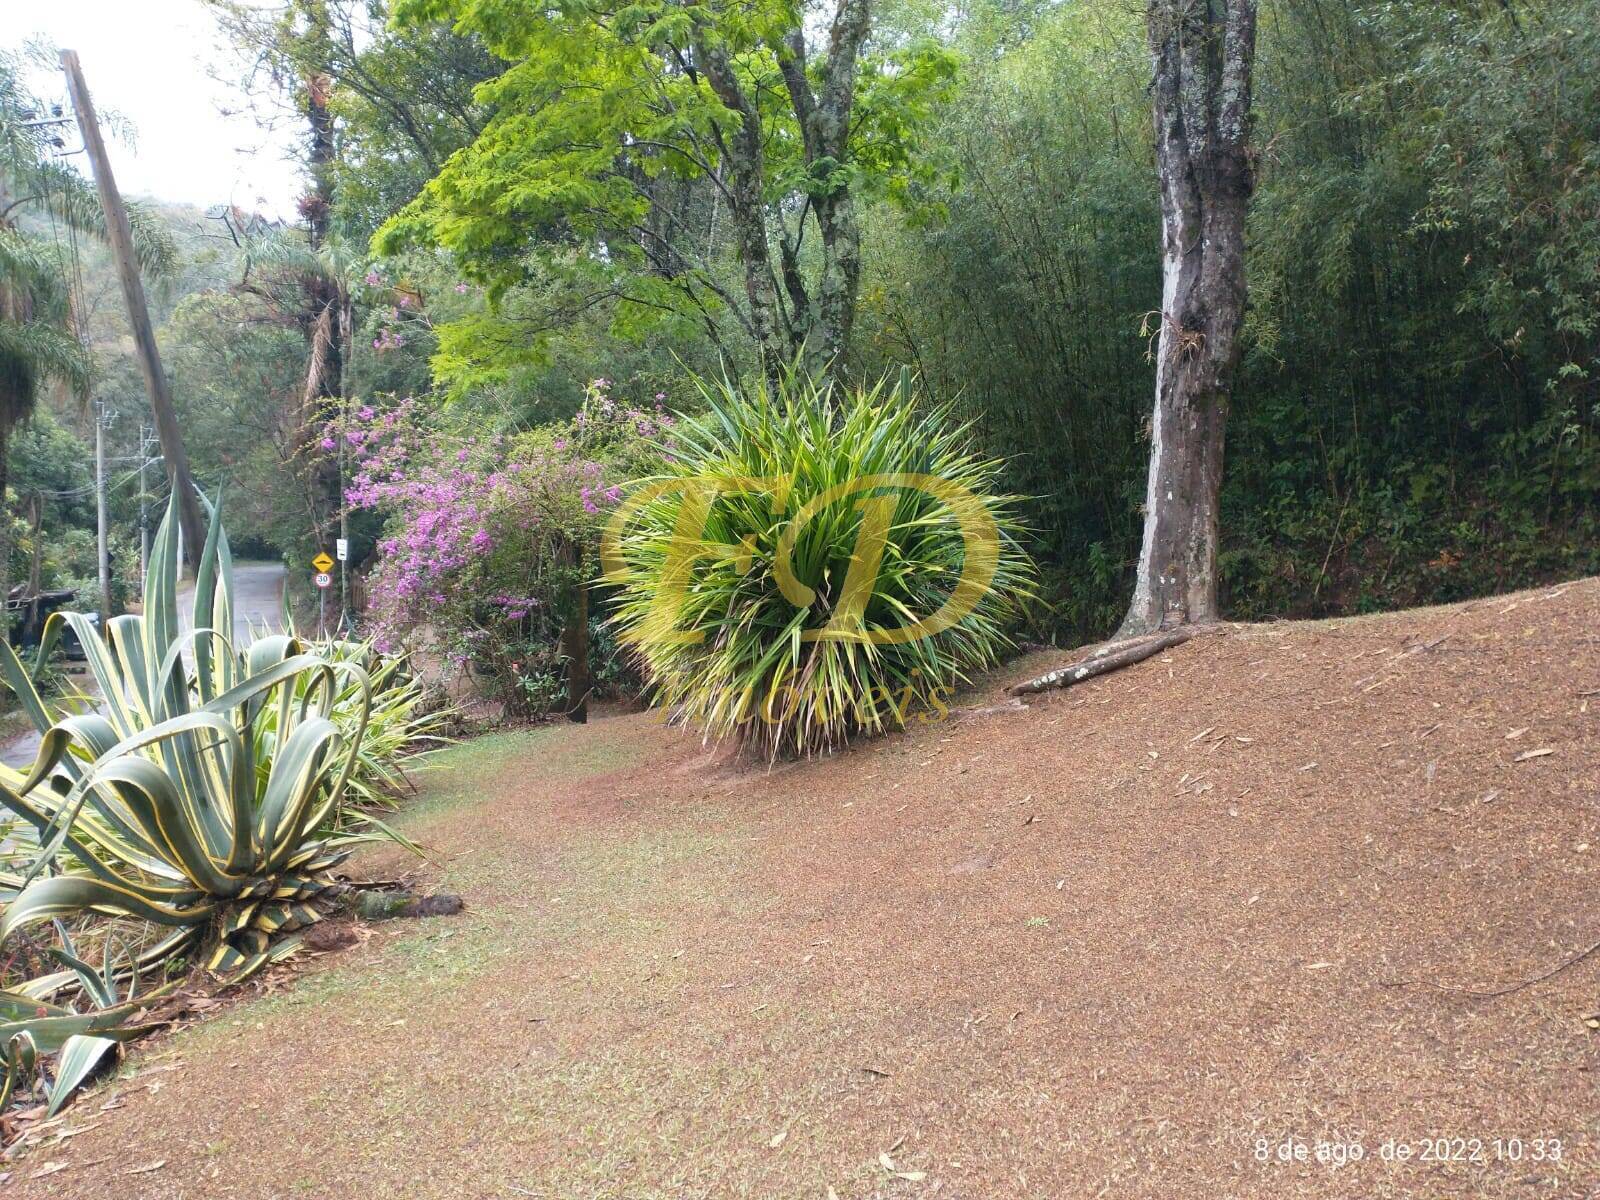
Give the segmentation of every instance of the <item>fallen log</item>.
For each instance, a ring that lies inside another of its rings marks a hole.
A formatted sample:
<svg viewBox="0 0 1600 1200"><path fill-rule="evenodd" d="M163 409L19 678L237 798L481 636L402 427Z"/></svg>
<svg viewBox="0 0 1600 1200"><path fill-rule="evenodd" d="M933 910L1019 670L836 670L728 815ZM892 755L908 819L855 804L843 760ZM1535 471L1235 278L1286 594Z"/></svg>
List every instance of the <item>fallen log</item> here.
<svg viewBox="0 0 1600 1200"><path fill-rule="evenodd" d="M1115 648L1108 647L1077 662L1008 689L1010 694L1019 696L1039 693L1058 688L1067 688L1083 681L1133 665L1189 640L1197 631L1195 627L1185 626L1127 643Z"/></svg>

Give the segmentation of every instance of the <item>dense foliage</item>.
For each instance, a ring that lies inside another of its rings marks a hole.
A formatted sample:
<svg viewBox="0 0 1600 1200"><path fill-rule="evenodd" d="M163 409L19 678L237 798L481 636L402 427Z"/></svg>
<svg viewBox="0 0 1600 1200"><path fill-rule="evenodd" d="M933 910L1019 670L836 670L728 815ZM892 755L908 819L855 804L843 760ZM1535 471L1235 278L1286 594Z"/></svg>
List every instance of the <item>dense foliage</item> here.
<svg viewBox="0 0 1600 1200"><path fill-rule="evenodd" d="M725 383L705 395L706 413L677 427L664 474L645 480L615 519L607 581L621 590L616 619L623 641L640 655L658 703L718 739L731 738L767 753L812 752L836 747L858 732L878 733L943 716L953 691L972 669L992 665L1009 644L1005 630L1030 589L1032 566L1018 545L1014 499L991 491L998 464L974 453L966 433L941 410L920 408L906 375L898 385L838 392L804 378L790 378L776 393Z"/></svg>
<svg viewBox="0 0 1600 1200"><path fill-rule="evenodd" d="M1257 89L1259 180L1247 260L1252 299L1246 359L1229 428L1222 528L1224 608L1239 618L1363 611L1459 597L1596 570L1596 321L1600 292L1593 251L1600 234L1596 6L1591 0L1544 4L1280 0L1264 5ZM1146 357L1160 295L1156 201L1138 13L1114 3L976 10L962 30L963 90L934 135L956 155L962 184L946 197L947 219L915 227L882 210L872 224L863 320L871 323L868 362L913 362L938 394L958 395L988 448L1007 459L1010 486L1034 497L1029 512L1066 640L1103 636L1124 608L1138 545L1153 367Z"/></svg>
<svg viewBox="0 0 1600 1200"><path fill-rule="evenodd" d="M560 638L574 620L589 625L587 587L595 575L602 514L619 502L622 484L652 458L652 440L672 429L661 392L648 410L613 400L608 379L592 380L584 407L565 426L515 437L450 436L422 415L411 398L383 408L364 406L329 437L343 437L356 464L347 495L351 504L386 518L371 577L371 619L382 648L408 644L471 671L492 695L519 716L548 712L565 697L566 662ZM602 663L600 683L614 682L618 665Z"/></svg>
<svg viewBox="0 0 1600 1200"><path fill-rule="evenodd" d="M519 712L546 711L563 694L571 616L582 596L601 674L621 675L605 625L613 596L590 590L600 519L581 504L591 466L610 488L655 471L643 437L618 454L583 443L572 420L597 411L592 380L653 420L655 394L696 410L692 377L760 375L759 299L800 342L856 233L860 284L849 337L832 367L846 383L912 367L932 405L947 404L1020 502L1049 634L1072 643L1107 634L1126 604L1140 530L1160 279L1147 53L1139 8L1113 0L929 6L878 2L847 72L835 77L834 38L853 39L858 8L829 1L536 7L523 0L305 0L267 8L213 0L253 100L305 128L309 187L299 225L277 230L242 212L217 222L166 209L179 259L152 298L199 477L228 481L237 528L253 549L285 552L305 583L305 561L345 526L376 634L421 637ZM1600 0L1263 0L1256 90L1258 178L1247 260L1252 302L1228 439L1222 519L1223 608L1236 618L1339 613L1442 600L1599 569L1596 428L1600 218ZM54 411L13 446L10 576L73 585L92 578L85 421L56 397ZM138 460L139 388L108 302L86 327L115 462ZM50 269L38 295L61 297L61 276L80 249L89 293L111 295L103 252L57 239L24 204L12 222ZM847 76L854 107L839 157L817 153L816 106ZM129 575L138 480L124 465L110 487L118 575ZM417 451L400 472L346 439L393 434Z"/></svg>

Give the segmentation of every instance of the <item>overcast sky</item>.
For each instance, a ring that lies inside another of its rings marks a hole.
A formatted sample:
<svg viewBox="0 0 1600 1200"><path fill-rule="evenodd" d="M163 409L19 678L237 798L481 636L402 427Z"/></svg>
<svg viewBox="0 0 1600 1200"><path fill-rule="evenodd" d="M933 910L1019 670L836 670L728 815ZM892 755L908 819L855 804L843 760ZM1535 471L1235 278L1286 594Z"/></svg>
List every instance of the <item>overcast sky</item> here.
<svg viewBox="0 0 1600 1200"><path fill-rule="evenodd" d="M76 49L97 110L114 110L137 129L134 145L108 138L114 174L123 193L191 203L200 207L226 203L292 220L295 199L305 188L288 156L294 130L261 131L237 94L211 78L206 64L224 61L213 19L197 0L0 0L0 43L11 49L39 36L54 48ZM48 101L65 102L65 86L58 72L34 77L35 92ZM73 159L87 173L82 154Z"/></svg>

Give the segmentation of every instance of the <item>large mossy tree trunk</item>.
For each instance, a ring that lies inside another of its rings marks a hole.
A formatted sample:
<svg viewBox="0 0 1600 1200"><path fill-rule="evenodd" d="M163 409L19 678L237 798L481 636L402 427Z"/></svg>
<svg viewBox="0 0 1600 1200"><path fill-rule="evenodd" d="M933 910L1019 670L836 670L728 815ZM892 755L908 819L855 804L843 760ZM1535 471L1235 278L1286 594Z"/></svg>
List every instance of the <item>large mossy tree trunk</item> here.
<svg viewBox="0 0 1600 1200"><path fill-rule="evenodd" d="M790 334L783 320L771 258L765 206L766 167L762 128L759 113L737 78L731 57L723 48L703 36L696 43L696 54L707 81L720 102L739 117L739 125L724 138L726 166L723 186L729 206L731 228L743 272L749 315L746 330L755 342L765 373L775 380L786 362Z"/></svg>
<svg viewBox="0 0 1600 1200"><path fill-rule="evenodd" d="M1256 0L1150 0L1147 12L1163 227L1163 290L1143 538L1133 598L1118 637L1129 637L1179 625L1216 621L1218 614L1218 510L1226 425L1246 306L1245 221L1254 181L1250 151L1251 87L1256 35Z"/></svg>
<svg viewBox="0 0 1600 1200"><path fill-rule="evenodd" d="M797 347L814 376L839 366L847 351L859 292L861 268L861 234L846 170L858 59L871 25L870 0L840 0L830 31L829 48L818 89L811 86L803 30L791 30L780 52L779 62L803 140L806 162L811 177L809 203L822 243L822 264ZM796 248L786 244L784 258L786 266L799 258Z"/></svg>
<svg viewBox="0 0 1600 1200"><path fill-rule="evenodd" d="M722 140L726 168L723 188L744 273L750 315L746 330L756 342L766 375L773 383L796 362L817 378L838 370L847 350L860 289L861 233L848 176L849 142L860 53L871 28L871 0L839 0L829 31L827 59L815 73L808 67L804 29L796 26L774 44L795 121L801 135L809 180L807 200L792 238L779 220L776 257L768 219L764 131L757 105L737 75L731 57L706 28L700 29L695 46L696 61L719 101L739 118L739 126ZM814 220L821 246L819 273L808 283L802 272L799 247L808 216Z"/></svg>

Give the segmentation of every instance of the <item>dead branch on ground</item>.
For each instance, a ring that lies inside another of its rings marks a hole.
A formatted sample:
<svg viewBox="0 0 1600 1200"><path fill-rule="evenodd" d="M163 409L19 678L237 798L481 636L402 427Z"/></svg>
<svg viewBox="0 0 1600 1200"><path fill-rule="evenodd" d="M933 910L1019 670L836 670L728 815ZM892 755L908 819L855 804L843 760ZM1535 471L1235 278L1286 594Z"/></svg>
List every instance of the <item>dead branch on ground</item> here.
<svg viewBox="0 0 1600 1200"><path fill-rule="evenodd" d="M1077 662L1008 689L1011 695L1037 694L1053 689L1070 687L1083 681L1133 665L1189 640L1199 631L1193 626L1185 626L1128 642L1109 644Z"/></svg>

